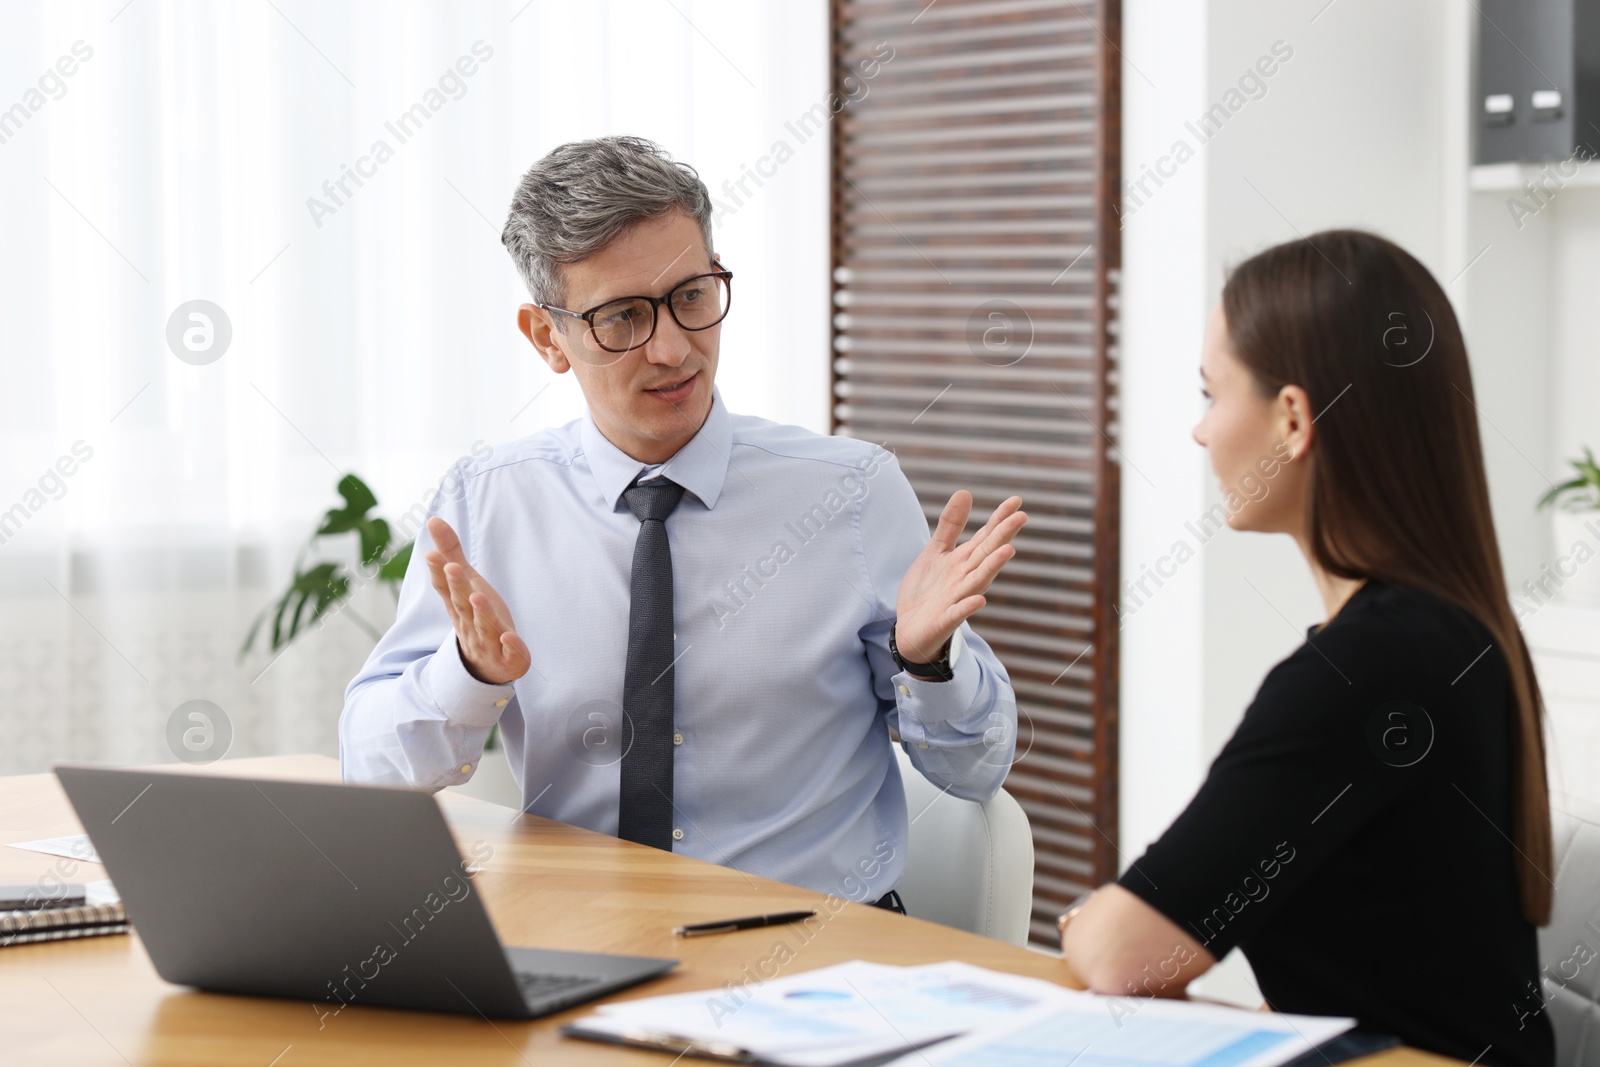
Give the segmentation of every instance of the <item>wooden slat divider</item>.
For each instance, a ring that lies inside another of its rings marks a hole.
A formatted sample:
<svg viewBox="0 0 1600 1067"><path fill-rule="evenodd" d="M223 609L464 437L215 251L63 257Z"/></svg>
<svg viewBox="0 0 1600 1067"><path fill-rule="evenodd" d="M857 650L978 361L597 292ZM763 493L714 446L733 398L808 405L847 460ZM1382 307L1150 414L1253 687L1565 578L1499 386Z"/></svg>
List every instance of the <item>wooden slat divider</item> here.
<svg viewBox="0 0 1600 1067"><path fill-rule="evenodd" d="M1020 707L1019 755L1006 784L1031 817L1036 851L1034 939L1054 945L1054 918L1081 893L1117 875L1117 698L1118 468L1115 461L1115 285L1120 252L1115 204L1120 178L1119 0L832 0L833 85L852 99L832 123L833 429L890 447L934 522L952 491L974 492L974 529L1011 492L1022 495L1031 518L975 625L1010 671ZM878 53L883 41L895 50L860 95L859 62Z"/></svg>

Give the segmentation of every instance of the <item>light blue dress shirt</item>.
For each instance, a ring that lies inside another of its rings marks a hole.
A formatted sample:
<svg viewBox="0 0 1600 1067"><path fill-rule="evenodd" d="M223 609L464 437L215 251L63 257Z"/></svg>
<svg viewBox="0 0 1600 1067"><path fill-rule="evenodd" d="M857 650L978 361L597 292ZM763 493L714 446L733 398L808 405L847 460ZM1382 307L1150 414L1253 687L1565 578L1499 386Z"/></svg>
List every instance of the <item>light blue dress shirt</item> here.
<svg viewBox="0 0 1600 1067"><path fill-rule="evenodd" d="M650 468L611 445L589 416L494 449L451 468L431 508L458 532L466 558L503 597L533 657L532 670L510 685L481 683L464 670L450 621L423 561L432 539L422 530L400 593L397 619L348 688L340 727L343 776L350 781L438 788L464 782L480 760L488 731L497 721L526 811L613 835L617 832L620 761L631 727L622 714L632 558L639 524L620 499L628 485L659 472L687 489L666 525L673 559L675 636L674 852L850 899L873 900L895 887L903 872L910 818L888 730L895 728L918 770L956 796L983 801L998 791L1014 755L1017 709L1007 673L984 641L964 625L955 637L953 679L929 683L897 670L887 647L899 582L930 536L927 518L893 455L876 445L729 413L715 390L711 412L697 435L665 463Z"/></svg>

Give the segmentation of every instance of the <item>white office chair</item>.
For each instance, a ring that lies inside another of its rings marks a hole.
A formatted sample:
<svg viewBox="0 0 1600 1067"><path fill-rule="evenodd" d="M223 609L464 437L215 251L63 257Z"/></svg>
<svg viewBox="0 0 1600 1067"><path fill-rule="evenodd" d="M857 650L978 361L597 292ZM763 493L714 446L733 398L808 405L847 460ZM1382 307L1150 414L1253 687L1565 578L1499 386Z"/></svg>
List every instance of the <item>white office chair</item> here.
<svg viewBox="0 0 1600 1067"><path fill-rule="evenodd" d="M1553 922L1538 932L1546 1008L1555 1032L1558 1067L1600 1067L1600 959L1594 955L1600 952L1600 804L1560 794L1551 794L1554 854L1556 870Z"/></svg>
<svg viewBox="0 0 1600 1067"><path fill-rule="evenodd" d="M1027 942L1033 887L1033 847L1028 818L1015 799L1002 790L986 803L978 804L942 792L913 767L905 751L897 744L896 749L911 821L905 874L898 887L909 915L1020 945Z"/></svg>

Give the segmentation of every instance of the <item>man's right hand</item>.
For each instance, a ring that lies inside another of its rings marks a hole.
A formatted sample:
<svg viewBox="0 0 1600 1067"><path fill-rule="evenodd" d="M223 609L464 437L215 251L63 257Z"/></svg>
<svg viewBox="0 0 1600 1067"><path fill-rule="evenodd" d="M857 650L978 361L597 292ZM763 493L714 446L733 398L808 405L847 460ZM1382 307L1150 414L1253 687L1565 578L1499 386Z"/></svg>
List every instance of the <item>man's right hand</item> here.
<svg viewBox="0 0 1600 1067"><path fill-rule="evenodd" d="M531 666L531 656L526 644L515 632L509 609L496 591L465 559L458 536L445 520L436 516L427 521L427 529L435 547L425 554L433 586L441 597L454 627L461 658L469 673L482 682L504 684L522 677Z"/></svg>

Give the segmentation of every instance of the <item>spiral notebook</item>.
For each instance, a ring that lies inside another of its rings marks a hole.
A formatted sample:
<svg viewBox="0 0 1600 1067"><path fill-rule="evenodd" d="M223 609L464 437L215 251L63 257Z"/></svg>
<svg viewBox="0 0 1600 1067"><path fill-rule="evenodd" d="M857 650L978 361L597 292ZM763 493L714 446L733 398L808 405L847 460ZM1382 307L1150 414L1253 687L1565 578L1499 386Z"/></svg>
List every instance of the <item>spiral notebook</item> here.
<svg viewBox="0 0 1600 1067"><path fill-rule="evenodd" d="M30 909L0 910L0 947L34 942L126 933L130 928L120 899L108 881L89 883L86 902L80 905Z"/></svg>

